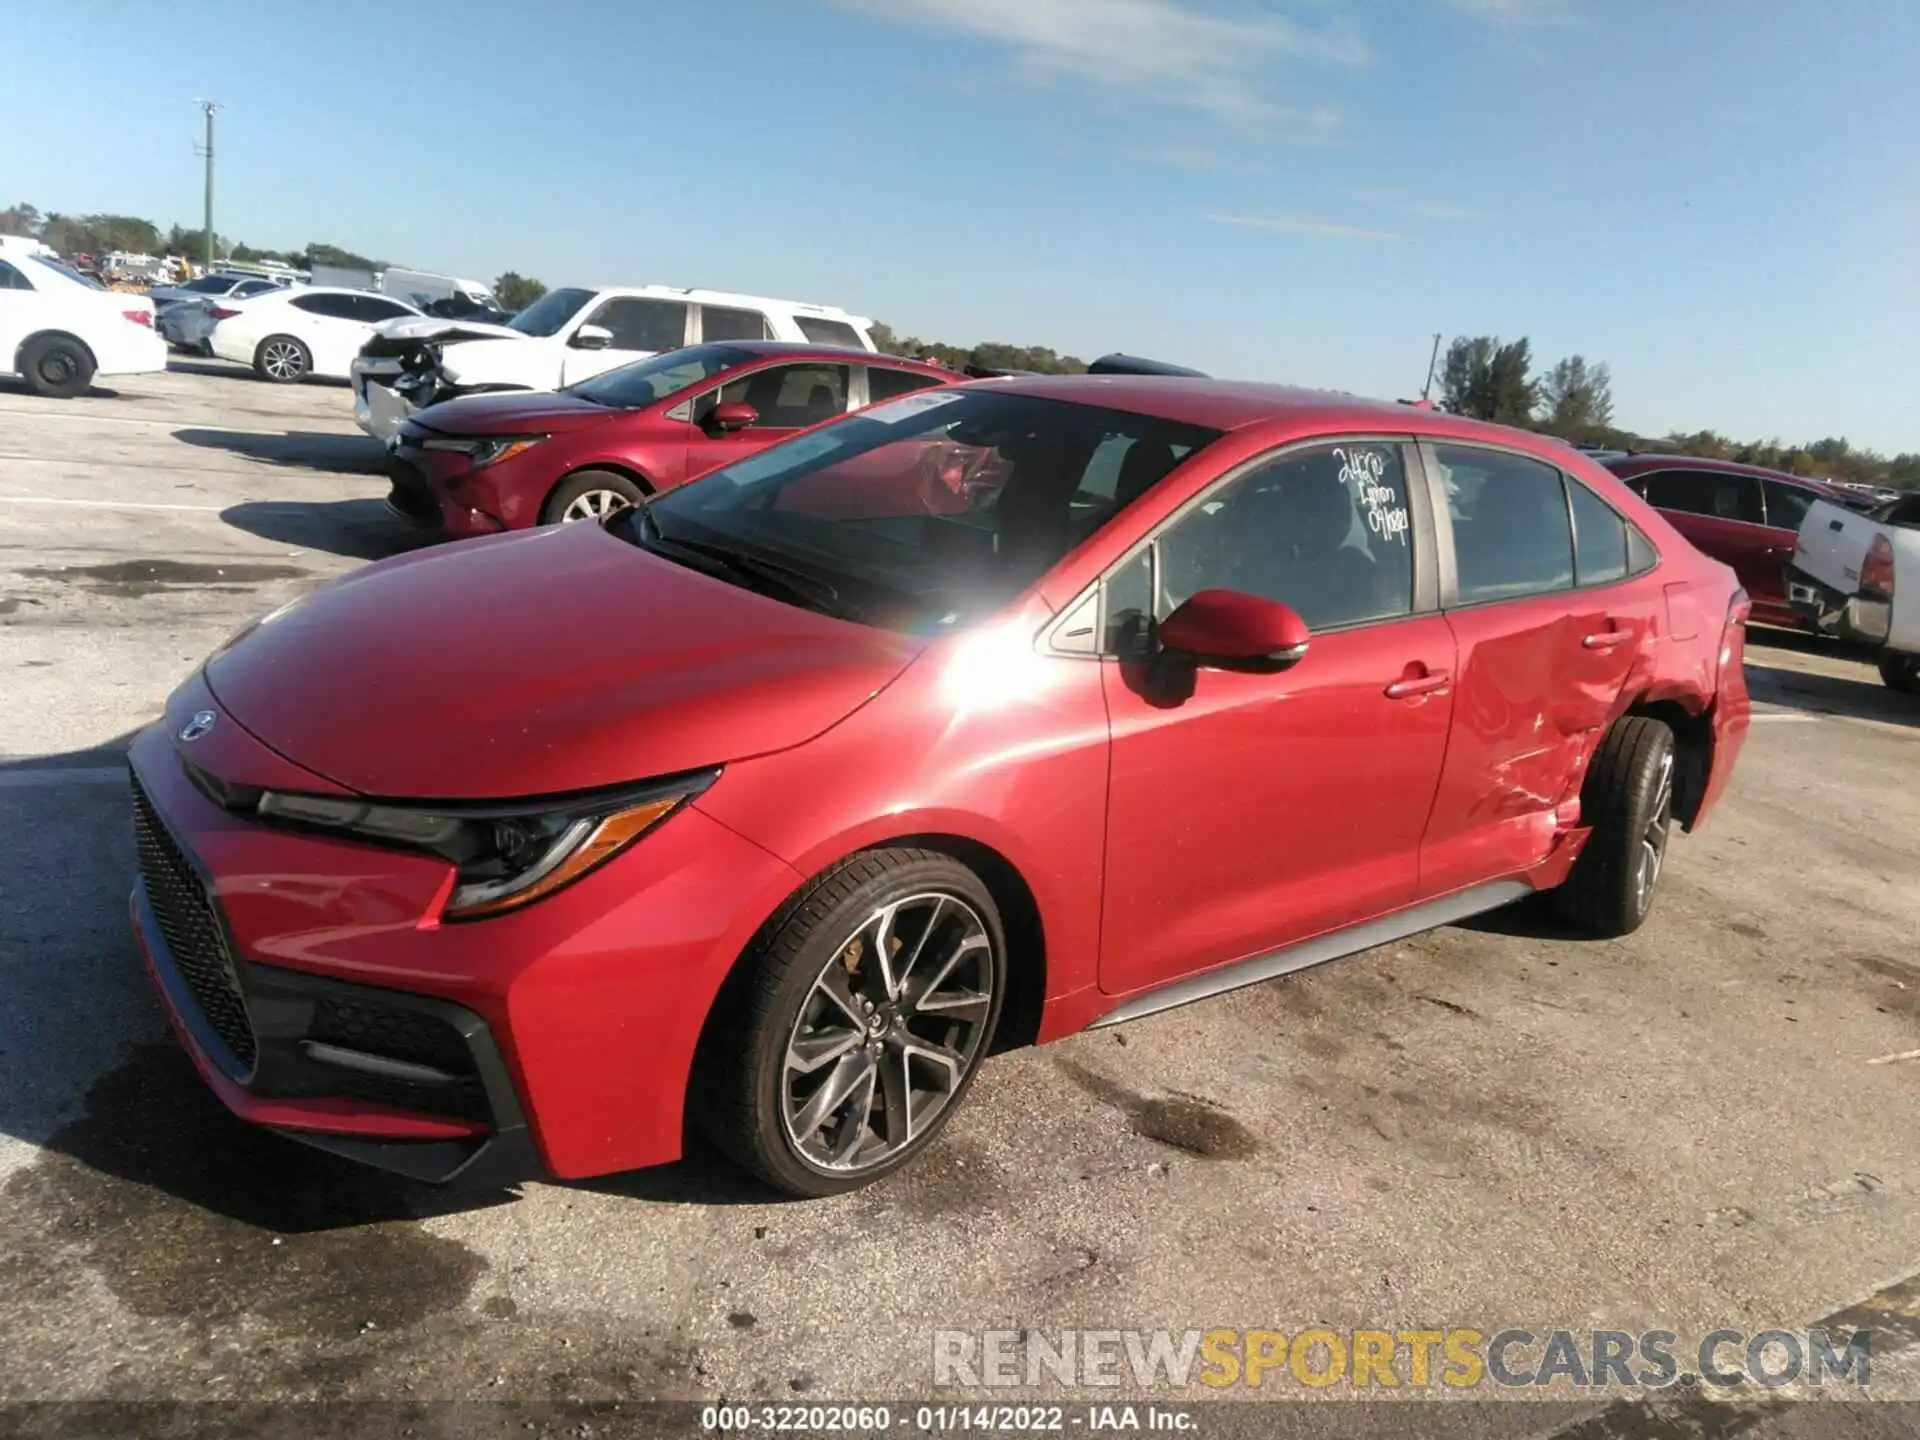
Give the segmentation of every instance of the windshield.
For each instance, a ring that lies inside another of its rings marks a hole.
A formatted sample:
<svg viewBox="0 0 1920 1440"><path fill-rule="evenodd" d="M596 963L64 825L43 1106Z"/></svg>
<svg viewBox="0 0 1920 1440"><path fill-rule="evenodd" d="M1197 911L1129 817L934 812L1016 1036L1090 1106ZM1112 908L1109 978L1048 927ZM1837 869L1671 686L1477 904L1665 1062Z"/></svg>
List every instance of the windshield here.
<svg viewBox="0 0 1920 1440"><path fill-rule="evenodd" d="M703 345L676 350L607 371L565 388L567 392L606 406L618 408L639 408L656 402L753 358L749 353L727 345Z"/></svg>
<svg viewBox="0 0 1920 1440"><path fill-rule="evenodd" d="M824 609L866 622L917 633L945 633L985 617L1021 592L1180 462L1219 436L1215 430L1142 415L991 390L949 389L913 394L812 430L666 494L609 526L615 533L674 558L677 544L707 557L733 555L739 575L777 570L802 580Z"/></svg>
<svg viewBox="0 0 1920 1440"><path fill-rule="evenodd" d="M578 287L550 291L514 315L507 323L508 327L533 337L550 337L562 329L592 296L594 292Z"/></svg>
<svg viewBox="0 0 1920 1440"><path fill-rule="evenodd" d="M38 264L90 289L104 291L107 287L98 280L82 273L57 260L42 256L34 258Z"/></svg>

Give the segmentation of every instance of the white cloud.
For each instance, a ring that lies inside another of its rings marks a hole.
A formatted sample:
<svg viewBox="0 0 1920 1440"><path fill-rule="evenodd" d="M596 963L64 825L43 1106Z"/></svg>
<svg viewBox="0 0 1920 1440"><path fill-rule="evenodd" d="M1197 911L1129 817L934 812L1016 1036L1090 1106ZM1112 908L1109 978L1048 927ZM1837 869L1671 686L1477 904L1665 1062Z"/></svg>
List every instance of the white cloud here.
<svg viewBox="0 0 1920 1440"><path fill-rule="evenodd" d="M1209 223L1326 238L1395 242L1405 240L1405 236L1395 232L1304 218L1241 216L1209 213L1205 218Z"/></svg>
<svg viewBox="0 0 1920 1440"><path fill-rule="evenodd" d="M1529 29L1577 24L1580 18L1574 0L1446 0L1451 7L1494 25L1510 29Z"/></svg>
<svg viewBox="0 0 1920 1440"><path fill-rule="evenodd" d="M1344 67L1365 64L1369 52L1354 31L1338 19L1314 27L1274 14L1237 18L1203 11L1186 0L839 0L842 5L885 20L920 24L1002 43L1029 74L1042 78L1065 77L1106 88L1129 91L1200 112L1237 127L1318 136L1331 129L1337 117L1324 107L1297 107L1278 100L1276 67L1285 64Z"/></svg>
<svg viewBox="0 0 1920 1440"><path fill-rule="evenodd" d="M1424 199L1406 189L1374 187L1355 190L1352 197L1361 203L1424 219L1447 221L1462 221L1480 218L1481 212L1467 206Z"/></svg>

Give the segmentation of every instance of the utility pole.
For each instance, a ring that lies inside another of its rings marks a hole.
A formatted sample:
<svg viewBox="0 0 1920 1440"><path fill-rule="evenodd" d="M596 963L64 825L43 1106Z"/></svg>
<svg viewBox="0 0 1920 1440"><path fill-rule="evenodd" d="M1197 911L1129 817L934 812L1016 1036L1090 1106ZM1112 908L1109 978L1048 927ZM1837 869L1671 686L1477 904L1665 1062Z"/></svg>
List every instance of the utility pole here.
<svg viewBox="0 0 1920 1440"><path fill-rule="evenodd" d="M205 143L198 151L205 161L204 223L203 243L205 265L210 272L216 265L214 218L215 113L221 106L219 102L209 99L197 99L193 102L202 108L205 119Z"/></svg>
<svg viewBox="0 0 1920 1440"><path fill-rule="evenodd" d="M1429 367L1425 384L1422 389L1421 396L1423 402L1430 399L1430 394L1437 362L1438 351L1442 337L1440 333L1436 332L1433 337Z"/></svg>

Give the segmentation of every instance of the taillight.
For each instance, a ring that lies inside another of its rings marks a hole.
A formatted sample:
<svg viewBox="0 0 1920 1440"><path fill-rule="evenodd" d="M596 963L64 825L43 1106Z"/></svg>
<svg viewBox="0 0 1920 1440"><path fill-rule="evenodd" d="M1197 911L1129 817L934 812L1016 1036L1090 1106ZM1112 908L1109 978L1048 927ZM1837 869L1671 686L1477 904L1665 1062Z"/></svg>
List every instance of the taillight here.
<svg viewBox="0 0 1920 1440"><path fill-rule="evenodd" d="M1724 629L1718 664L1719 670L1725 670L1742 651L1745 629L1751 613L1752 605L1751 598L1743 588L1735 588L1731 597Z"/></svg>
<svg viewBox="0 0 1920 1440"><path fill-rule="evenodd" d="M152 311L144 309L134 309L121 312L124 318L134 323L151 328L153 323Z"/></svg>
<svg viewBox="0 0 1920 1440"><path fill-rule="evenodd" d="M210 306L207 313L210 319L217 321L235 317L241 313L236 309L218 306Z"/></svg>
<svg viewBox="0 0 1920 1440"><path fill-rule="evenodd" d="M1891 542L1885 534L1876 534L1873 539L1860 569L1860 584L1862 591L1872 593L1890 600L1894 597L1894 554Z"/></svg>

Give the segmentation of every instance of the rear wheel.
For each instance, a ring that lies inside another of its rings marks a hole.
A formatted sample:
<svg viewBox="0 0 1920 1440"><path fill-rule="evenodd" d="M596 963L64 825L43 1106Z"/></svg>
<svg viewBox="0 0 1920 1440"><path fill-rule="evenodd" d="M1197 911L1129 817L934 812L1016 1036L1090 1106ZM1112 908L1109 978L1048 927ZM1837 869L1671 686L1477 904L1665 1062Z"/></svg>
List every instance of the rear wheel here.
<svg viewBox="0 0 1920 1440"><path fill-rule="evenodd" d="M857 854L796 899L743 957L708 1024L698 1068L704 1127L718 1146L763 1181L795 1195L818 1196L856 1189L900 1167L927 1147L955 1112L985 1053L1000 1011L1005 979L1004 931L991 895L975 873L948 856L919 850L887 849Z"/></svg>
<svg viewBox="0 0 1920 1440"><path fill-rule="evenodd" d="M299 382L310 372L312 364L311 354L303 343L295 337L275 334L263 340L256 349L253 366L260 379L273 383L285 384Z"/></svg>
<svg viewBox="0 0 1920 1440"><path fill-rule="evenodd" d="M620 511L643 503L647 493L630 478L612 470L588 469L569 476L553 489L542 508L541 524L555 524L583 520L600 521Z"/></svg>
<svg viewBox="0 0 1920 1440"><path fill-rule="evenodd" d="M1906 654L1886 653L1879 659L1879 670L1885 684L1897 692L1910 695L1920 695L1920 654Z"/></svg>
<svg viewBox="0 0 1920 1440"><path fill-rule="evenodd" d="M56 398L71 398L86 392L96 371L93 358L84 345L71 337L55 335L38 337L22 347L20 358L21 371L30 390L35 394Z"/></svg>
<svg viewBox="0 0 1920 1440"><path fill-rule="evenodd" d="M1673 732L1658 720L1636 716L1617 721L1607 732L1589 766L1581 794L1582 823L1593 829L1566 882L1555 893L1555 906L1564 917L1596 938L1613 938L1634 932L1650 912L1672 830L1675 748Z"/></svg>

